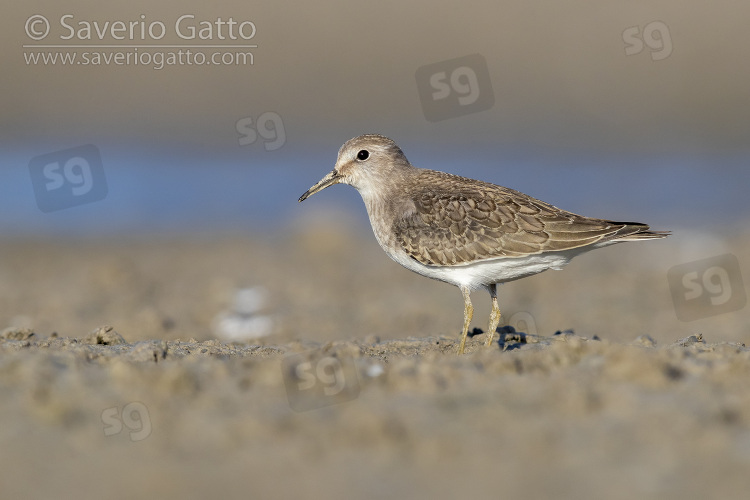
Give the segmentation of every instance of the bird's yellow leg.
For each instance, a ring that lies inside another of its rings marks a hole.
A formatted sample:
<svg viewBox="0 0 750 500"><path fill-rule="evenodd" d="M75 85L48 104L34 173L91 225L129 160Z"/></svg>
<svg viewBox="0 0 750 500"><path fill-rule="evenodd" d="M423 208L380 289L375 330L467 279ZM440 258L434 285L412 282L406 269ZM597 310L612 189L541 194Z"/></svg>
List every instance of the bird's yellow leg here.
<svg viewBox="0 0 750 500"><path fill-rule="evenodd" d="M489 292L491 296L492 302L492 307L490 315L488 331L488 335L486 345L488 348L492 343L496 329L500 319L501 315L498 305L497 299L496 288L496 284L490 284L489 287Z"/></svg>
<svg viewBox="0 0 750 500"><path fill-rule="evenodd" d="M468 288L464 287L459 287L462 293L464 298L464 322L462 335L458 352L459 355L464 353L464 350L468 332L469 325L473 316L473 307L471 303L470 296L470 292Z"/></svg>

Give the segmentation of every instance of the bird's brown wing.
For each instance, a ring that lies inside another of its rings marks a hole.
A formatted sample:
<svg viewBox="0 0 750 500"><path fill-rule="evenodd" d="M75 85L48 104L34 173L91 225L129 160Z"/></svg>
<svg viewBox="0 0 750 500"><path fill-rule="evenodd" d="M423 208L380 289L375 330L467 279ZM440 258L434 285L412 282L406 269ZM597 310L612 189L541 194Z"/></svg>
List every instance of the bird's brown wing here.
<svg viewBox="0 0 750 500"><path fill-rule="evenodd" d="M665 235L648 231L648 225L637 223L624 223L584 217L563 210L514 190L438 172L424 171L438 176L429 182L434 188L410 193L415 210L394 222L393 230L397 241L408 255L424 265L463 265L479 260L522 257L549 251L563 251L615 239L656 238Z"/></svg>

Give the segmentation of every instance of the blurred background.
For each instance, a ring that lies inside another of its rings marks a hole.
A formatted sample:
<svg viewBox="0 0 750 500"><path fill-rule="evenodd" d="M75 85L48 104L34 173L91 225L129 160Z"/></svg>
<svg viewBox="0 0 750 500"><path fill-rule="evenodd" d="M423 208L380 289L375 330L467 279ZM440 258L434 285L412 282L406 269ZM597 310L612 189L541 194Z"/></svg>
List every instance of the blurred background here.
<svg viewBox="0 0 750 500"><path fill-rule="evenodd" d="M746 268L750 137L748 5L737 2L660 1L607 4L586 1L464 2L438 6L430 2L318 2L313 5L220 0L157 5L139 0L115 5L76 0L64 3L45 1L5 5L0 32L3 91L0 97L0 232L2 239L0 323L74 335L101 322L115 323L131 338L214 336L221 315L262 306L275 312L275 333L324 339L347 336L341 329L393 337L457 334L462 306L458 291L411 275L386 259L371 236L365 211L355 190L340 185L299 205L296 198L332 168L340 144L361 133L382 133L397 141L413 164L510 186L573 212L605 218L642 221L675 232L669 241L623 246L574 262L566 273L534 277L500 291L511 312L531 313L541 334L572 326L577 332L631 338L646 332L669 339L722 325L726 338L746 339L749 331L741 269ZM667 271L677 265L706 292L733 284L732 307L719 310L697 303L704 312L686 322L677 319L682 292L667 281ZM727 280L717 281L695 262L728 255L737 257L726 268ZM484 324L486 304L481 297L474 323Z"/></svg>

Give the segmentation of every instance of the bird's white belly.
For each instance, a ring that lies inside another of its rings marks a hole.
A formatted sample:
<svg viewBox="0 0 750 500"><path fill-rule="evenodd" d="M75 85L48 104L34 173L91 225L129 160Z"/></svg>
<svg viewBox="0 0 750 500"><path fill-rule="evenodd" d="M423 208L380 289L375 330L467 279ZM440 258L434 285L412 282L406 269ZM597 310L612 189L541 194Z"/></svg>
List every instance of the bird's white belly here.
<svg viewBox="0 0 750 500"><path fill-rule="evenodd" d="M462 287L473 289L484 288L491 284L497 284L524 278L550 269L560 270L575 256L593 248L587 247L558 252L551 252L543 254L514 258L508 258L490 259L465 265L443 266L431 266L425 265L413 259L403 252L390 252L384 248L391 258L403 266L421 275Z"/></svg>

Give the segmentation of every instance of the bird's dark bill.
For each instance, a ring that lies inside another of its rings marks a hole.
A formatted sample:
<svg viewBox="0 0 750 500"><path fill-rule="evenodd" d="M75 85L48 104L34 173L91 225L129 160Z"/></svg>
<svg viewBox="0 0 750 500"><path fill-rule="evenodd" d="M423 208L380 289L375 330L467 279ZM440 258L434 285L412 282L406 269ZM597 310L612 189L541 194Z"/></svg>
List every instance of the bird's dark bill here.
<svg viewBox="0 0 750 500"><path fill-rule="evenodd" d="M333 170L317 183L313 186L300 197L298 201L301 202L316 193L334 184L338 183L341 177L337 171Z"/></svg>

